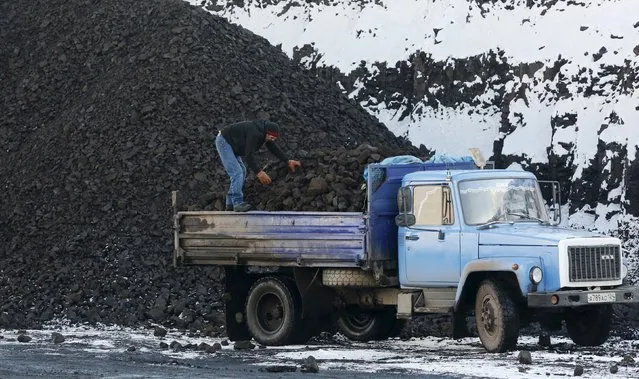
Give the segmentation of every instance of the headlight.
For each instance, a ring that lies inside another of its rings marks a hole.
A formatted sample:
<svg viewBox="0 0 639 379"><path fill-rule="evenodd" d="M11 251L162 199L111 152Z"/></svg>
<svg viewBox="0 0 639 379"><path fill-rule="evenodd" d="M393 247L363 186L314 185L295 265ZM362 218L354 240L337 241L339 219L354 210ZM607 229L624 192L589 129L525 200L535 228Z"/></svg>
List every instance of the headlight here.
<svg viewBox="0 0 639 379"><path fill-rule="evenodd" d="M542 281L543 277L543 273L540 267L535 266L530 269L529 276L530 279L533 284L538 284Z"/></svg>
<svg viewBox="0 0 639 379"><path fill-rule="evenodd" d="M622 263L621 268L621 279L623 279L627 276L628 272L628 268L625 263Z"/></svg>

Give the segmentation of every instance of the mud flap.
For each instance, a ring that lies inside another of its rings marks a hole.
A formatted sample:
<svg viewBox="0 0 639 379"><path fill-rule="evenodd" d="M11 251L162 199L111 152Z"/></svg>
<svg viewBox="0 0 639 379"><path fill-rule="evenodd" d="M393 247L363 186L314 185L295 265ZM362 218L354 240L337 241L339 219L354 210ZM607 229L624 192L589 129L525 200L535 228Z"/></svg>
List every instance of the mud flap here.
<svg viewBox="0 0 639 379"><path fill-rule="evenodd" d="M452 313L452 329L453 339L459 339L472 336L469 331L466 318L467 318L467 313L465 309L460 309Z"/></svg>
<svg viewBox="0 0 639 379"><path fill-rule="evenodd" d="M230 341L250 340L251 336L246 323L245 306L246 298L249 289L253 283L253 280L249 280L250 276L241 271L236 268L225 268L225 291L224 295L225 305L225 311L226 333Z"/></svg>
<svg viewBox="0 0 639 379"><path fill-rule="evenodd" d="M398 293L397 308L397 319L411 319L413 312L413 293Z"/></svg>
<svg viewBox="0 0 639 379"><path fill-rule="evenodd" d="M299 295L300 305L302 309L301 325L300 328L304 331L300 340L305 342L308 338L318 335L323 331L328 331L332 332L336 331L333 324L333 320L335 305L335 294L332 289L321 285L322 269L295 268L293 271L294 275L294 280L289 282L294 289L294 292Z"/></svg>

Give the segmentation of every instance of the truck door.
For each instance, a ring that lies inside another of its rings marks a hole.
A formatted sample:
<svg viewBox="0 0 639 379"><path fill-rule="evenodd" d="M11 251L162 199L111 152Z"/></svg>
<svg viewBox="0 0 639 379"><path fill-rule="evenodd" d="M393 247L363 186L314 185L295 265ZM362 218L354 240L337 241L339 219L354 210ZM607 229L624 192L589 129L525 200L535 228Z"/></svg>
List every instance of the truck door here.
<svg viewBox="0 0 639 379"><path fill-rule="evenodd" d="M402 228L403 240L399 247L405 249L403 256L405 260L405 286L444 285L457 285L460 274L460 222L455 218L452 191L448 184L430 184L413 186L413 204L412 208L416 223L410 227Z"/></svg>

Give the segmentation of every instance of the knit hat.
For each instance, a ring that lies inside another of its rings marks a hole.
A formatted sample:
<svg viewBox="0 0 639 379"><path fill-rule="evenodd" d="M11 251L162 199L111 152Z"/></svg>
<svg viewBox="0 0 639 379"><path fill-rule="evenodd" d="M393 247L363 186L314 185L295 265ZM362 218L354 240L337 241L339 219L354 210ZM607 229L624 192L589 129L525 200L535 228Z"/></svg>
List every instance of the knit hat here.
<svg viewBox="0 0 639 379"><path fill-rule="evenodd" d="M266 122L266 134L275 137L279 137L279 127L276 123L270 122Z"/></svg>

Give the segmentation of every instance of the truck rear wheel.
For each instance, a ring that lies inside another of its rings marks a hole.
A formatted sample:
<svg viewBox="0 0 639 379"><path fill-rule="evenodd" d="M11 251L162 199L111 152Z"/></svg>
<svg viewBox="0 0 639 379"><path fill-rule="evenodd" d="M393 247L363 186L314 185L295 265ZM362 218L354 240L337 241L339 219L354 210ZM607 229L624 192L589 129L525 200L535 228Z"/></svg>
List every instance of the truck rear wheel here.
<svg viewBox="0 0 639 379"><path fill-rule="evenodd" d="M407 320L403 319L397 319L395 310L392 310L383 312L383 321L377 338L381 340L388 338L398 337L404 327L407 323Z"/></svg>
<svg viewBox="0 0 639 379"><path fill-rule="evenodd" d="M248 328L255 340L260 343L266 345L283 345L291 342L295 329L298 324L299 312L300 308L295 298L284 282L274 277L266 277L257 281L250 289L246 304L246 320Z"/></svg>
<svg viewBox="0 0 639 379"><path fill-rule="evenodd" d="M565 321L568 334L575 344L583 346L597 346L602 344L607 340L610 333L611 326L612 310L611 306L607 305L585 307L582 309L576 309L570 310L566 316Z"/></svg>
<svg viewBox="0 0 639 379"><path fill-rule="evenodd" d="M515 304L508 292L492 280L484 280L480 285L476 296L475 309L476 326L481 341L486 350L492 353L499 352L503 352L516 346L519 333L519 315Z"/></svg>
<svg viewBox="0 0 639 379"><path fill-rule="evenodd" d="M346 310L338 317L337 322L338 330L348 338L352 340L360 341L364 342L377 339L380 334L380 330L383 326L384 322L384 318L381 313L370 310L364 310L357 308L351 308Z"/></svg>

